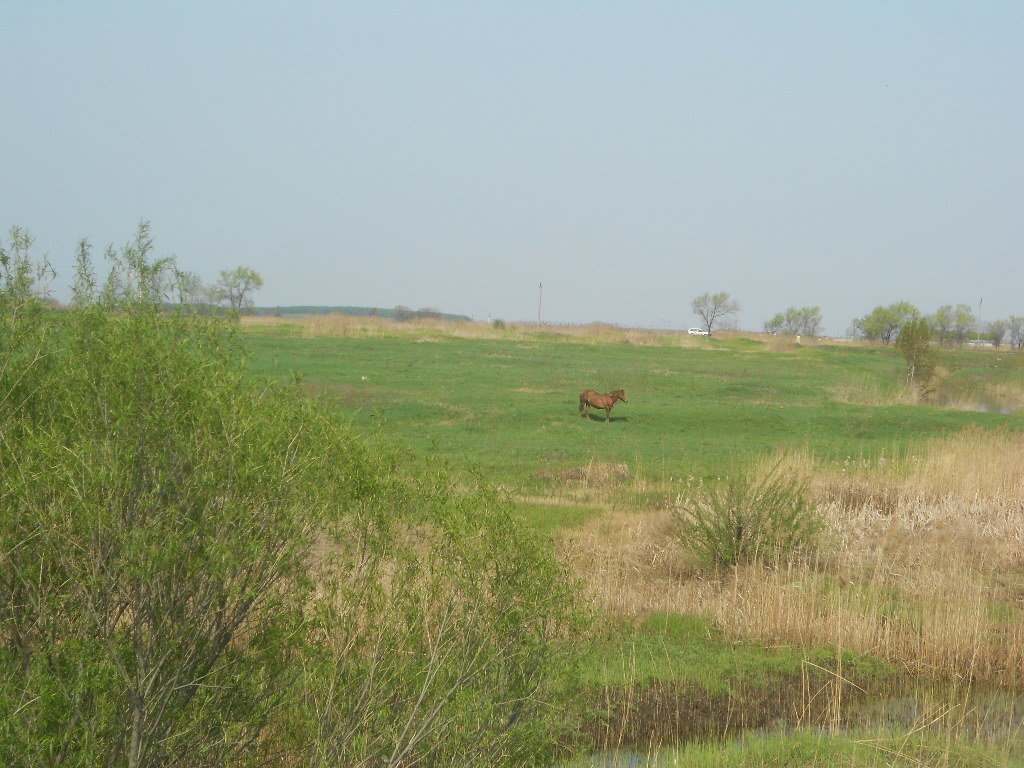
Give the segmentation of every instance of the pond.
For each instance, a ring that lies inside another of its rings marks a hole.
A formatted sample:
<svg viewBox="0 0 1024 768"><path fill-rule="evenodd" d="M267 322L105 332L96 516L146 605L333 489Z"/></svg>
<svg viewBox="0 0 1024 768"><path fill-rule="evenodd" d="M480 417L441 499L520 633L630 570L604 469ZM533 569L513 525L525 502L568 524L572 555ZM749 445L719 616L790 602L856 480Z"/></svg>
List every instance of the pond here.
<svg viewBox="0 0 1024 768"><path fill-rule="evenodd" d="M938 403L941 407L958 410L1009 415L1015 410L1009 403L988 393L971 390L964 391L952 390L942 390L938 395Z"/></svg>
<svg viewBox="0 0 1024 768"><path fill-rule="evenodd" d="M761 727L736 729L723 724L716 740L722 742L773 736L807 728L846 733L927 731L982 741L999 741L1024 737L1024 693L993 689L968 689L958 686L908 682L876 695L863 694L845 701L837 707L836 702L824 701L824 706L811 713L806 701L801 714L779 717ZM627 744L595 753L580 762L572 763L572 768L659 768L658 750L679 745L659 740L646 744ZM705 732L698 740L709 741L711 729L705 728Z"/></svg>

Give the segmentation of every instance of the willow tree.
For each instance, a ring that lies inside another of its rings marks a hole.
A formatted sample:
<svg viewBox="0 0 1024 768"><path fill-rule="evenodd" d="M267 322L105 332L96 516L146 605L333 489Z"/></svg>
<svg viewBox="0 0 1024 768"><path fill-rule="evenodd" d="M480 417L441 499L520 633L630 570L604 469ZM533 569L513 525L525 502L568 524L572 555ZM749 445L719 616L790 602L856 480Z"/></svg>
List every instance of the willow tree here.
<svg viewBox="0 0 1024 768"><path fill-rule="evenodd" d="M906 360L906 378L908 386L914 387L922 394L929 394L936 369L936 353L931 344L933 330L927 319L918 317L904 323L896 340L896 347Z"/></svg>

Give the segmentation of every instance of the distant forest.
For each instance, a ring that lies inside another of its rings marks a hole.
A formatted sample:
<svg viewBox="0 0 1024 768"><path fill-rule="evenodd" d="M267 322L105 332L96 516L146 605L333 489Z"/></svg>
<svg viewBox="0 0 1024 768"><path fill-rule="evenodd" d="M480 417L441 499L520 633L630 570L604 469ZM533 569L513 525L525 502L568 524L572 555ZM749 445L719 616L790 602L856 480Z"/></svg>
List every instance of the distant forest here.
<svg viewBox="0 0 1024 768"><path fill-rule="evenodd" d="M398 321L407 321L417 319L435 319L449 321L472 321L471 317L464 315L444 313L434 308L425 308L416 310L402 306L387 308L343 306L279 306L277 307L253 307L246 312L253 315L290 317L337 313L358 316L377 316Z"/></svg>

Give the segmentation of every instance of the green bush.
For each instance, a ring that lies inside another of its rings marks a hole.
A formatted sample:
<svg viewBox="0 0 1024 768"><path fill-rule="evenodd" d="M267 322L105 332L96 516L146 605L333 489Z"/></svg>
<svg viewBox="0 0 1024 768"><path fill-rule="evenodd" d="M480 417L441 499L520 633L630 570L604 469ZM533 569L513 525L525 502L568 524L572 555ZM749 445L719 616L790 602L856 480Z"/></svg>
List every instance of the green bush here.
<svg viewBox="0 0 1024 768"><path fill-rule="evenodd" d="M917 388L921 394L926 396L931 393L937 366L937 353L931 345L933 330L928 321L922 317L906 322L901 329L896 341L896 347L906 360L906 380L908 386Z"/></svg>
<svg viewBox="0 0 1024 768"><path fill-rule="evenodd" d="M87 244L81 245L73 306L56 312L42 302L24 246L4 249L0 279L0 730L0 765L256 765L286 757L290 765L464 765L456 749L492 764L543 759L561 726L557 715L575 620L571 592L547 545L524 532L501 497L457 483L444 469L412 467L399 450L361 438L331 416L331 404L301 397L295 387L254 385L249 379L230 319L166 311L175 273L171 260L154 261L148 227L142 224L133 242L109 254L113 267L105 280L94 274Z"/></svg>
<svg viewBox="0 0 1024 768"><path fill-rule="evenodd" d="M695 486L682 496L676 514L679 539L682 545L704 564L715 567L726 567L752 561L774 562L812 548L823 524L807 499L805 480L785 476L778 465L766 471L741 466L716 479Z"/></svg>
<svg viewBox="0 0 1024 768"><path fill-rule="evenodd" d="M534 764L551 755L564 724L568 657L562 655L566 610L574 603L540 537L523 535L505 502L486 493L452 494L443 474L435 484L414 492L430 499L429 521L403 528L400 536L381 530L388 518L372 514L331 526L331 553L324 562L332 592L318 603L314 637L317 653L303 679L301 722L317 745L318 765L416 765L489 766Z"/></svg>

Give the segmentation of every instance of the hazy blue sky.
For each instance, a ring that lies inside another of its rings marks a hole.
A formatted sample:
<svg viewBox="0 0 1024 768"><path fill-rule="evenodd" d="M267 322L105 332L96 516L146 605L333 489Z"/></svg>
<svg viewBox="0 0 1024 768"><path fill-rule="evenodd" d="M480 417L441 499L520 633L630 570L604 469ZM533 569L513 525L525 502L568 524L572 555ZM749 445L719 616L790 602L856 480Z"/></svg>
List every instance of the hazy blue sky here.
<svg viewBox="0 0 1024 768"><path fill-rule="evenodd" d="M61 272L69 273L77 238L88 237L98 249L128 240L140 219L151 220L159 251L212 281L221 269L250 265L266 278L257 303L433 307L481 318L536 319L539 282L544 284L544 320L680 327L695 325L689 301L705 291L727 291L743 305L739 324L752 330L788 306L821 305L828 332L839 333L875 306L908 299L927 313L946 303L983 304L983 319L1024 314L1024 2L558 2L187 2L0 0L0 226L25 225Z"/></svg>

